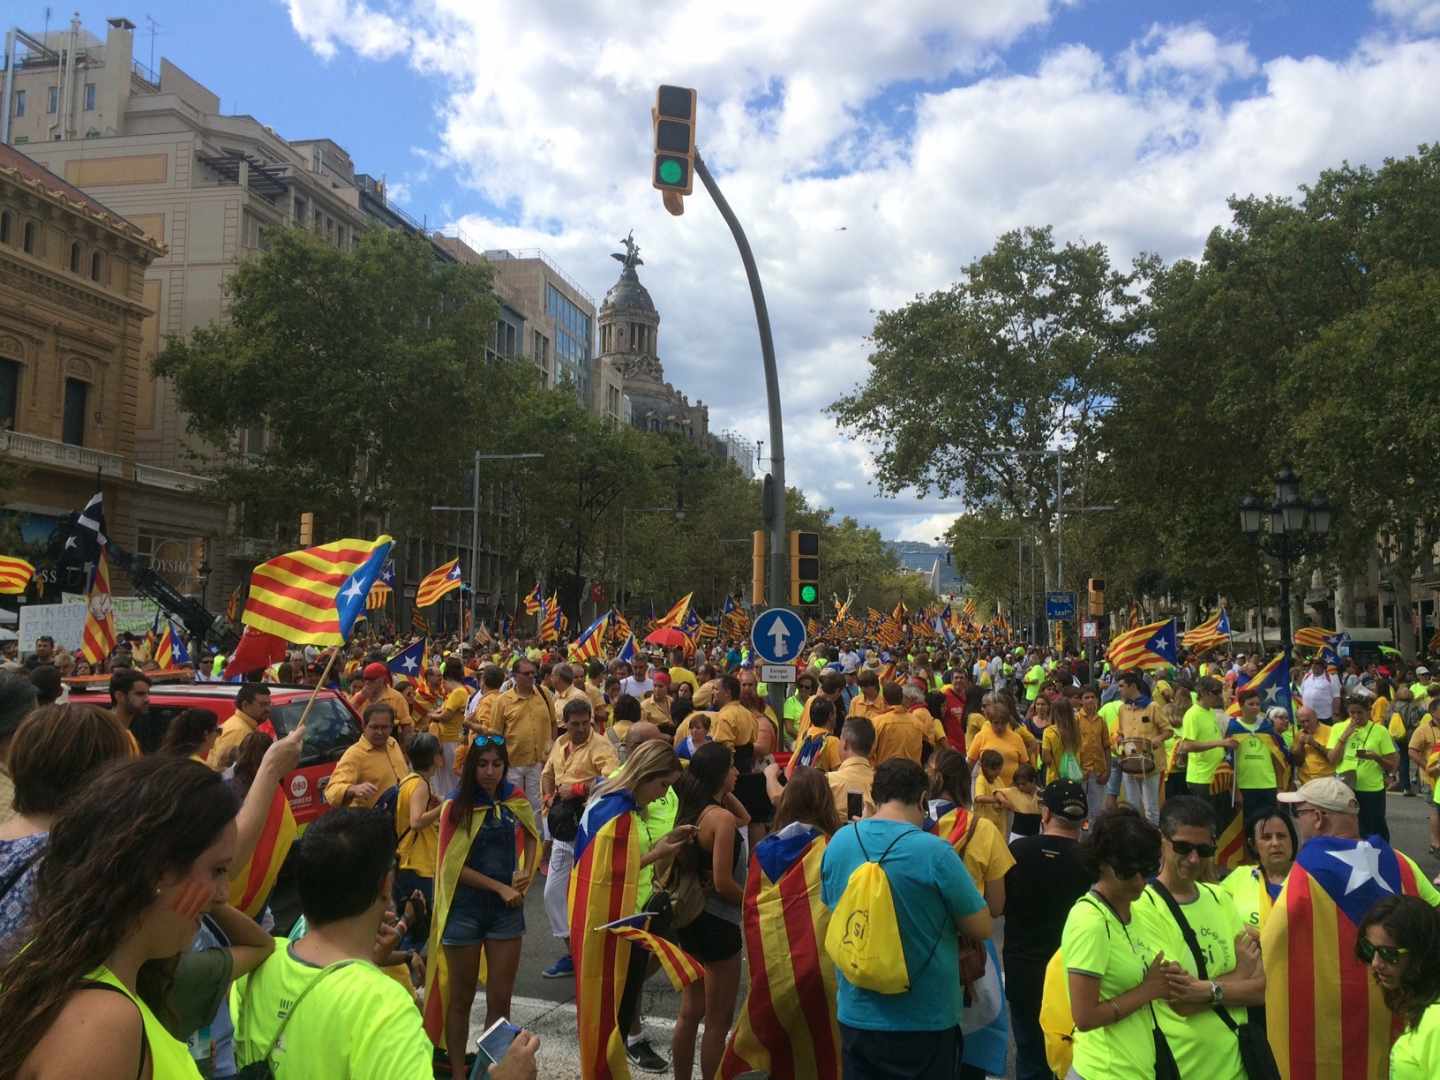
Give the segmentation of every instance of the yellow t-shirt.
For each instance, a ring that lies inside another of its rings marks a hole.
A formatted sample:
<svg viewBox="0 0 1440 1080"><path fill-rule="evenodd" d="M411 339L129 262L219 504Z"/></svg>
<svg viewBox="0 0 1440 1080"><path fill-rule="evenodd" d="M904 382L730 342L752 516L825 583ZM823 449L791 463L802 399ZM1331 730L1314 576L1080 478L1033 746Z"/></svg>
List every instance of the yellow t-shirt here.
<svg viewBox="0 0 1440 1080"><path fill-rule="evenodd" d="M462 724L469 699L469 691L463 686L459 686L449 692L442 706L446 715L437 723L437 736L443 742L457 743L460 741Z"/></svg>
<svg viewBox="0 0 1440 1080"><path fill-rule="evenodd" d="M964 850L962 860L977 889L983 895L987 883L1002 879L1015 862L1006 842L1002 827L996 827L988 815L977 813L975 830Z"/></svg>
<svg viewBox="0 0 1440 1080"><path fill-rule="evenodd" d="M412 870L423 877L435 877L439 830L439 819L428 827L406 832L410 822L410 801L417 788L427 784L424 777L414 774L404 778L400 785L397 798L395 827L397 836L404 834L397 847L400 868Z"/></svg>
<svg viewBox="0 0 1440 1080"><path fill-rule="evenodd" d="M995 804L979 804L978 799L995 796L1004 787L1003 774L992 785L978 769L972 780L972 798L977 801L973 809L977 817L993 826L1002 837L1007 831L1006 810L1004 806Z"/></svg>

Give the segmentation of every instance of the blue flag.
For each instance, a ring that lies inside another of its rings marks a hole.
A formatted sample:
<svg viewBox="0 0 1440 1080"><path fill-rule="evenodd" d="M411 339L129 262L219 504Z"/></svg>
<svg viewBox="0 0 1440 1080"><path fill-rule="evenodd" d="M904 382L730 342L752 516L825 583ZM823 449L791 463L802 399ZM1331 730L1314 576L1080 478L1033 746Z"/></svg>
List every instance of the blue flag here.
<svg viewBox="0 0 1440 1080"><path fill-rule="evenodd" d="M402 675L413 679L418 676L424 659L425 642L423 639L409 646L388 661L388 666L391 673L395 675Z"/></svg>

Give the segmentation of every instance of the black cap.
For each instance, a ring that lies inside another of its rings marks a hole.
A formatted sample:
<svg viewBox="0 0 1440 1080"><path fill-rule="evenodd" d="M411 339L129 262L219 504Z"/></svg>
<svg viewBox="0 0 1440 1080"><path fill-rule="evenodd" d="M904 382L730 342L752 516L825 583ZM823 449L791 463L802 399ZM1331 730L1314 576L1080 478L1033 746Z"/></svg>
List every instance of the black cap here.
<svg viewBox="0 0 1440 1080"><path fill-rule="evenodd" d="M1058 779L1047 785L1042 792L1041 801L1051 812L1073 823L1083 822L1088 816L1088 801L1083 787L1076 781L1065 779Z"/></svg>

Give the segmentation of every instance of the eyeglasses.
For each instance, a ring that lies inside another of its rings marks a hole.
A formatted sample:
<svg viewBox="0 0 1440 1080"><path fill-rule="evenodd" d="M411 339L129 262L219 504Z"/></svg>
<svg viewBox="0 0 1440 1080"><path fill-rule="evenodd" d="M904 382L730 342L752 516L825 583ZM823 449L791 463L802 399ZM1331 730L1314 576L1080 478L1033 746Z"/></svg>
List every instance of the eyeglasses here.
<svg viewBox="0 0 1440 1080"><path fill-rule="evenodd" d="M1113 868L1117 877L1123 880L1139 875L1148 879L1157 875L1161 866L1157 861L1141 864L1133 864L1117 866Z"/></svg>
<svg viewBox="0 0 1440 1080"><path fill-rule="evenodd" d="M1364 963L1369 964L1377 955L1385 965L1393 966L1398 964L1401 959L1409 954L1409 950L1401 947L1375 945L1368 940L1363 938L1356 941L1356 956Z"/></svg>
<svg viewBox="0 0 1440 1080"><path fill-rule="evenodd" d="M505 736L498 734L483 734L477 736L472 743L472 748L479 749L490 746L503 747L506 742Z"/></svg>
<svg viewBox="0 0 1440 1080"><path fill-rule="evenodd" d="M1211 858L1216 854L1217 848L1215 844L1197 844L1185 841L1170 839L1169 841L1176 854L1182 857L1187 857L1193 853L1197 853L1203 858Z"/></svg>

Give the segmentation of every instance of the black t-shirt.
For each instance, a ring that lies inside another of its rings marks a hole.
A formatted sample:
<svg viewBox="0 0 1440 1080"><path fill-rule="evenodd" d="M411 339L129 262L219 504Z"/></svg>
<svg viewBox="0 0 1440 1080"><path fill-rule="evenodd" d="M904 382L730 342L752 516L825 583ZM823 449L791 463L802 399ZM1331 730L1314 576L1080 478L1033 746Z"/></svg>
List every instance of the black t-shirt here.
<svg viewBox="0 0 1440 1080"><path fill-rule="evenodd" d="M1093 879L1081 860L1078 840L1054 835L1040 835L1017 839L1010 848L1016 864L1005 875L1006 898L1004 954L1007 960L1016 959L1045 964L1059 946L1066 919L1073 905L1091 886Z"/></svg>

